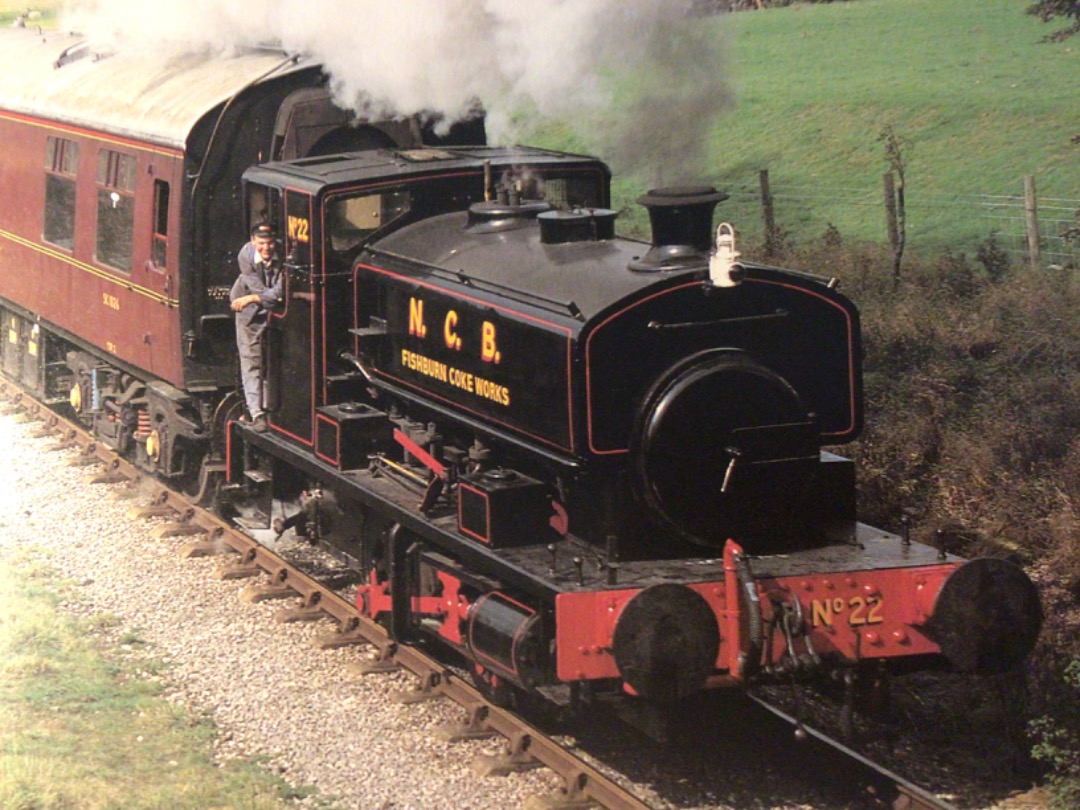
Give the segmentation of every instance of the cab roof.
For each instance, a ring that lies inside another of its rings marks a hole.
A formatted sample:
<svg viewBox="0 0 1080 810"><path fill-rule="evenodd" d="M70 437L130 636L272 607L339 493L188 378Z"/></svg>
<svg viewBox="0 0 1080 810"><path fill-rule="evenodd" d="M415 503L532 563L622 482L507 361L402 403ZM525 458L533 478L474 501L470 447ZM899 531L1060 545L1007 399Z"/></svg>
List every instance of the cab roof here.
<svg viewBox="0 0 1080 810"><path fill-rule="evenodd" d="M307 158L285 162L271 162L247 169L245 179L266 183L288 179L289 184L313 193L332 187L382 182L393 182L414 176L448 174L463 171L472 173L483 169L485 162L489 160L494 170L500 172L518 165L527 165L531 167L587 165L609 174L607 167L596 158L525 146L502 147L481 145L461 147L424 146L415 148L393 149L384 148Z"/></svg>

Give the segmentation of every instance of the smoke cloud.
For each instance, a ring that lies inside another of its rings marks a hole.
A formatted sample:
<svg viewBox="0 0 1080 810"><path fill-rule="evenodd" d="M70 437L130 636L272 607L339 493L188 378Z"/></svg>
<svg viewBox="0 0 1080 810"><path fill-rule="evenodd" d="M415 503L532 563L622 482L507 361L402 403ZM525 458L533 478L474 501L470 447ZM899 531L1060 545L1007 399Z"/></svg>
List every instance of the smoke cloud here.
<svg viewBox="0 0 1080 810"><path fill-rule="evenodd" d="M278 43L288 51L309 53L325 65L337 103L364 114L385 116L438 115L449 121L461 120L483 105L491 142L511 143L544 120L570 130L583 149L600 153L619 171L663 172L669 182L701 171L700 159L708 132L727 99L719 47L687 13L692 0L153 0L70 0L63 24L86 35L96 48L172 50L230 53L256 44Z"/></svg>

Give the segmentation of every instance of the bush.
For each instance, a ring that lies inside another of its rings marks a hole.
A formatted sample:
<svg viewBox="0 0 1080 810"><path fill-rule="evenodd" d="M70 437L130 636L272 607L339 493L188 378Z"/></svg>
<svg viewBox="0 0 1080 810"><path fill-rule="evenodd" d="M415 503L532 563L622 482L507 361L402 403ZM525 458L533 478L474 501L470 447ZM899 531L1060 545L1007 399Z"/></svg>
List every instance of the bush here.
<svg viewBox="0 0 1080 810"><path fill-rule="evenodd" d="M1073 659L1065 669L1061 680L1072 697L1063 701L1058 714L1038 718L1030 723L1030 731L1036 742L1032 752L1034 758L1048 766L1049 770L1047 779L1051 797L1051 807L1066 810L1080 806L1080 708L1080 659Z"/></svg>
<svg viewBox="0 0 1080 810"><path fill-rule="evenodd" d="M1080 598L1080 355L1074 348L1080 344L1080 282L1074 274L1013 267L992 233L976 250L975 260L949 251L932 260L909 256L899 285L893 285L887 249L845 241L831 225L816 243L797 248L790 245L780 263L839 279L843 290L859 304L863 319L866 428L861 439L846 449L858 463L861 517L895 530L903 513L915 517L918 537L943 528L958 539L957 553L1013 553L1051 563L1064 584Z"/></svg>
<svg viewBox="0 0 1080 810"><path fill-rule="evenodd" d="M1023 714L1040 718L1028 724L1035 759L1046 768L1056 807L1080 807L1080 351L1080 276L1068 270L1035 271L1012 266L993 233L977 248L974 261L950 250L933 260L908 256L898 285L893 283L890 254L884 248L848 242L832 224L815 243L799 248L788 243L781 264L840 279L843 290L860 306L863 327L866 424L862 438L841 450L857 462L860 519L898 531L904 515L914 518L913 535L924 542L934 541L940 529L950 551L966 556L1010 554L1027 564L1042 593L1045 619L1040 640L1026 670L1032 701Z"/></svg>
<svg viewBox="0 0 1080 810"><path fill-rule="evenodd" d="M1080 502L1080 465L1075 454L1080 433L1080 323L1074 315L1080 305L1080 287L1070 276L1012 271L1002 276L990 250L983 255L995 270L982 273L962 255L947 253L934 264L910 267L897 291L883 294L868 285L860 302L864 316L868 419L867 434L857 447L865 508L879 514L897 509L897 493L910 496L909 507L934 523L967 525L983 540L1031 558L1049 553L1072 559L1071 568L1080 572L1080 533L1076 507Z"/></svg>
<svg viewBox="0 0 1080 810"><path fill-rule="evenodd" d="M1006 277L1010 269L1010 261L1008 253L998 244L996 232L992 232L977 248L976 257L992 282L997 283Z"/></svg>

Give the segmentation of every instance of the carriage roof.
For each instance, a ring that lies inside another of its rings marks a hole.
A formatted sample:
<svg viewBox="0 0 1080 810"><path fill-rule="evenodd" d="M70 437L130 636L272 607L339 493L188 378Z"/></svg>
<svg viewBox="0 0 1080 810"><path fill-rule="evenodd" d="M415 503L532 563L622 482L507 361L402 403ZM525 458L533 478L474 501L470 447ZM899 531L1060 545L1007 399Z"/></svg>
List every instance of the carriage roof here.
<svg viewBox="0 0 1080 810"><path fill-rule="evenodd" d="M129 53L98 53L91 51L80 36L64 32L12 29L0 32L0 110L111 133L115 135L182 149L192 129L201 118L254 82L319 66L305 57L291 58L278 49L251 50L229 56L206 52L181 54L143 49Z"/></svg>

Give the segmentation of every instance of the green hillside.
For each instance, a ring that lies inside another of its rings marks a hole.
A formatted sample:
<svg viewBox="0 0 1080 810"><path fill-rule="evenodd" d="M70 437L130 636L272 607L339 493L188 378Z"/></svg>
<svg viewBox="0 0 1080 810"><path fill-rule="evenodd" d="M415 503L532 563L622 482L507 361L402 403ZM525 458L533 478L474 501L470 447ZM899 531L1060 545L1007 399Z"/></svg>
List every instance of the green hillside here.
<svg viewBox="0 0 1080 810"><path fill-rule="evenodd" d="M858 0L725 15L696 21L724 39L731 96L730 107L715 120L706 179L732 194L720 213L753 239L761 235L758 170L769 169L778 222L798 243L819 236L831 222L846 239L885 240L880 176L888 168L878 136L885 125L911 144L906 150L909 245L915 251L974 245L1000 224L989 218L979 195L1021 195L1024 175L1035 175L1038 195L1069 210L1080 195L1080 145L1070 142L1080 131L1080 39L1052 45L1039 40L1054 29L1023 13L1029 0ZM628 197L650 181L636 178L619 187Z"/></svg>
<svg viewBox="0 0 1080 810"><path fill-rule="evenodd" d="M857 237L881 238L881 208L830 203L829 189L868 190L869 200L879 200L880 174L887 168L877 136L886 124L912 143L908 156L908 199L913 213L912 238L915 244L978 240L989 230L957 195L1020 194L1024 175L1035 174L1040 198L1080 198L1080 147L1070 139L1080 133L1077 89L1080 85L1080 43L1044 44L1039 40L1051 29L1023 13L1028 0L864 0L856 2L801 6L768 12L732 15L723 20L734 52L731 69L736 98L732 112L717 128L713 152L720 185L738 187L756 169L768 167L779 197L785 186L820 189L801 213L785 207L779 217L789 228L802 224L819 232L826 221Z"/></svg>

